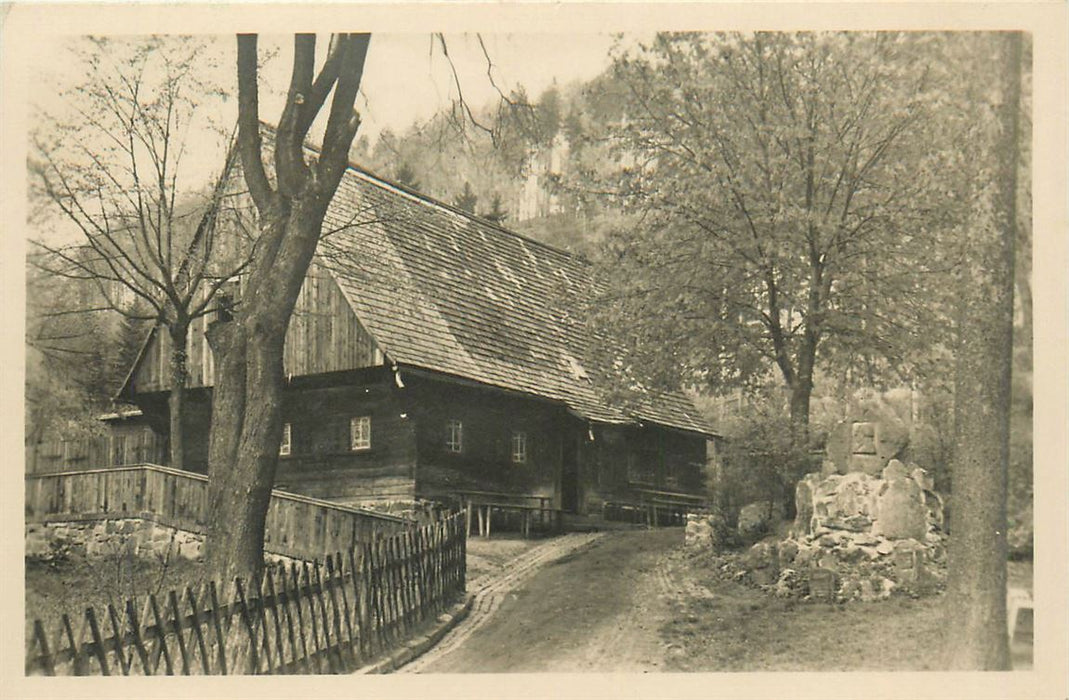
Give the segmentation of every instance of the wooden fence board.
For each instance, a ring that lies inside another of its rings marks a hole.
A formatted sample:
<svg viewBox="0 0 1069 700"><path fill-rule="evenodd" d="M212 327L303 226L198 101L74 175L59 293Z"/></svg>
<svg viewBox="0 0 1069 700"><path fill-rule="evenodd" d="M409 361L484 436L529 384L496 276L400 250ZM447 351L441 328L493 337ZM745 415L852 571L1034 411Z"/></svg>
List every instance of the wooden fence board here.
<svg viewBox="0 0 1069 700"><path fill-rule="evenodd" d="M196 533L205 532L208 519L207 478L201 475L154 465L133 466L60 473L26 475L25 517L27 522L52 522L128 518L150 519L161 524ZM388 533L400 532L413 524L404 518L274 490L269 506L265 527L265 551L299 559L349 549L360 540Z"/></svg>

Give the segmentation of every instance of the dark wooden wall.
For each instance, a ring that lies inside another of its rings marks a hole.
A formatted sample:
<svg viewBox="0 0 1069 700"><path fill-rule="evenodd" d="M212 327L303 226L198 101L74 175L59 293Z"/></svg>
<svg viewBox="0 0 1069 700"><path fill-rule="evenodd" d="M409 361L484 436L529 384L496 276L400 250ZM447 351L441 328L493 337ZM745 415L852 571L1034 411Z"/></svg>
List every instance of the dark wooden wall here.
<svg viewBox="0 0 1069 700"><path fill-rule="evenodd" d="M360 323L337 285L321 266L313 263L305 280L287 332L284 356L284 367L288 376L302 376L382 365L382 356L372 338ZM171 344L166 332L158 331L146 347L133 378L133 391L140 393L166 390L170 384L168 363ZM212 319L211 315L194 320L187 345L190 387L211 386L214 382L214 366L208 345L204 337L205 329Z"/></svg>
<svg viewBox="0 0 1069 700"><path fill-rule="evenodd" d="M597 515L606 500L634 500L636 487L701 494L708 447L704 437L650 425L644 427L591 424L570 414L560 404L402 370L402 387L389 368L383 366L290 379L284 392L283 421L291 424L291 455L280 457L276 488L344 504L401 503L420 498L441 499L461 489L550 496L554 506ZM206 472L210 411L208 390L191 391L187 419L187 469ZM352 451L348 442L351 417L371 416L371 449ZM166 393L140 396L146 417L166 430ZM463 452L451 453L446 446L447 424L452 418L463 422ZM527 462L518 464L511 462L512 432L521 430L527 434ZM564 474L569 449L574 455L576 478L570 481ZM574 499L561 491L574 483Z"/></svg>
<svg viewBox="0 0 1069 700"><path fill-rule="evenodd" d="M605 501L631 501L637 498L635 488L643 488L703 495L709 446L706 437L665 428L656 425L636 426L597 425L593 427L594 441L590 440L588 431L579 442L581 512L599 513Z"/></svg>
<svg viewBox="0 0 1069 700"><path fill-rule="evenodd" d="M561 458L562 424L566 417L562 407L552 403L520 397L503 392L436 381L402 373L406 387L403 391L416 419L418 457L417 494L430 498L458 489L496 491L558 497L557 488ZM463 422L463 451L457 455L446 448L447 423L453 418ZM524 431L527 437L527 461L521 464L511 462L511 440L513 431Z"/></svg>
<svg viewBox="0 0 1069 700"><path fill-rule="evenodd" d="M286 392L283 407L283 421L291 424L291 455L280 458L276 481L277 488L342 503L354 503L412 501L415 496L415 426L401 393L394 384L392 373L383 368L350 373L344 379L350 383L341 383L331 386L326 378L319 378L315 385L294 381ZM371 449L354 451L350 449L350 418L362 416L371 417Z"/></svg>

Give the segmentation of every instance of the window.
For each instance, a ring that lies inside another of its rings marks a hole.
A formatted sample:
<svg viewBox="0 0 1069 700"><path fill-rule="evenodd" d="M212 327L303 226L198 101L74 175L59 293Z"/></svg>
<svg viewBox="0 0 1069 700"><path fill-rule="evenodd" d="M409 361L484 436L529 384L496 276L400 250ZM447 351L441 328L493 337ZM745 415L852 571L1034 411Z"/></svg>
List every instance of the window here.
<svg viewBox="0 0 1069 700"><path fill-rule="evenodd" d="M527 436L525 432L521 431L516 431L512 433L511 442L511 462L515 464L524 464L527 460Z"/></svg>
<svg viewBox="0 0 1069 700"><path fill-rule="evenodd" d="M351 417L350 424L350 449L354 451L371 449L371 420L370 416Z"/></svg>
<svg viewBox="0 0 1069 700"><path fill-rule="evenodd" d="M292 450L291 435L291 423L284 423L281 441L279 449L279 456L286 456L290 455Z"/></svg>
<svg viewBox="0 0 1069 700"><path fill-rule="evenodd" d="M463 446L463 426L461 420L449 420L447 425L446 438L446 446L449 452L458 453L462 452Z"/></svg>

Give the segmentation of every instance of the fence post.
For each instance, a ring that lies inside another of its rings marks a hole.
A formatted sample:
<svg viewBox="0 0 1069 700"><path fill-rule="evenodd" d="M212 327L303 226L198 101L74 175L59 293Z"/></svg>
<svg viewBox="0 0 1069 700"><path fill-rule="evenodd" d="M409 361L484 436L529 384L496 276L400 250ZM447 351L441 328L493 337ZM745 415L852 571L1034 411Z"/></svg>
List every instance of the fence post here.
<svg viewBox="0 0 1069 700"><path fill-rule="evenodd" d="M236 591L238 598L242 620L247 632L249 640L249 674L254 675L259 674L259 666L257 636L253 616L249 611L243 583L242 579L239 577L235 579Z"/></svg>
<svg viewBox="0 0 1069 700"><path fill-rule="evenodd" d="M196 596L191 586L187 586L186 590L187 598L191 607L193 624L192 626L201 656L203 673L206 675L211 675L211 664L210 657L201 627L201 615Z"/></svg>
<svg viewBox="0 0 1069 700"><path fill-rule="evenodd" d="M216 643L218 646L218 663L221 675L228 675L228 670L225 641L222 626L220 619L220 605L219 605L215 582L211 581L208 585L211 604L211 619L214 627Z"/></svg>
<svg viewBox="0 0 1069 700"><path fill-rule="evenodd" d="M149 595L149 599L155 622L155 626L159 649L162 653L164 659L166 675L174 675L174 667L169 648L166 641L166 628L158 606L156 598L154 593ZM158 657L155 663L158 664Z"/></svg>
<svg viewBox="0 0 1069 700"><path fill-rule="evenodd" d="M281 602L275 588L273 577L273 567L267 567L266 574L266 582L269 598L272 602L271 607L272 615L275 631L276 646L278 651L278 665L280 674L285 672L285 658L283 646L283 638L279 614L279 608ZM267 624L265 618L264 625L266 635Z"/></svg>
<svg viewBox="0 0 1069 700"><path fill-rule="evenodd" d="M132 599L128 599L126 608L127 618L128 618L136 652L141 663L145 675L153 675L153 669L149 666L147 651L144 646L141 634L140 622Z"/></svg>
<svg viewBox="0 0 1069 700"><path fill-rule="evenodd" d="M34 621L34 636L41 650L41 654L39 657L39 663L47 676L55 676L55 669L53 657L40 619Z"/></svg>
<svg viewBox="0 0 1069 700"><path fill-rule="evenodd" d="M73 667L74 675L79 676L86 675L82 662L80 646L76 640L69 617L65 612L62 616L62 622L68 641L70 650L72 654Z"/></svg>
<svg viewBox="0 0 1069 700"><path fill-rule="evenodd" d="M173 618L173 627L177 642L182 663L182 675L190 675L190 666L189 655L182 629L181 616L177 600L177 594L173 588L168 594L168 600ZM195 620L193 624L198 624Z"/></svg>

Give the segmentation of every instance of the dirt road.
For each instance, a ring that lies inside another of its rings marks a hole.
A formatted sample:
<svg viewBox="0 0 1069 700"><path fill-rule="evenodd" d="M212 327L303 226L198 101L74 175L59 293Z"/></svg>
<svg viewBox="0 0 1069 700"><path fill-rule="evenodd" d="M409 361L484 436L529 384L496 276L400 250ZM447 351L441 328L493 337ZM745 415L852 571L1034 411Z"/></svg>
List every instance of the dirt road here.
<svg viewBox="0 0 1069 700"><path fill-rule="evenodd" d="M400 672L436 673L493 672L649 672L662 670L667 651L657 632L671 615L667 599L670 590L664 553L682 543L680 529L665 530L613 532L595 536L574 535L533 551L525 559L542 557L538 564L525 570L523 561L513 568L514 578L495 589L479 592L473 614L432 651L404 668Z"/></svg>

